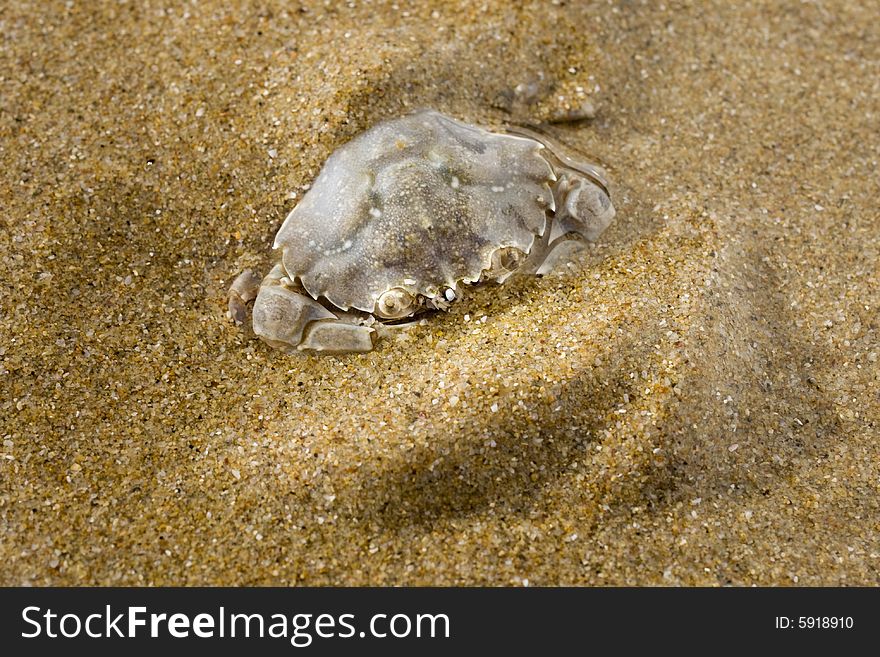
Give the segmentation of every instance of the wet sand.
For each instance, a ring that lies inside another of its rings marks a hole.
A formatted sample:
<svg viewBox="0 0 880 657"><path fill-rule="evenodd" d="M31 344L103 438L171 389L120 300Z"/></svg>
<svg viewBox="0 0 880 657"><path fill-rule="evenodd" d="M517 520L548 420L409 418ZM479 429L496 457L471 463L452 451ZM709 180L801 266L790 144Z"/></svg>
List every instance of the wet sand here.
<svg viewBox="0 0 880 657"><path fill-rule="evenodd" d="M880 171L880 3L634 3L271 2L252 3L30 2L12 1L0 8L0 269L0 584L129 584L872 585L880 584ZM595 106L595 119L546 127L549 135L607 168L618 213L613 225L579 263L548 277L474 289L464 303L367 355L318 358L285 357L232 325L225 316L225 289L245 266L268 271L273 235L333 149L383 118L430 106L474 123L542 121L588 102ZM535 103L515 102L509 90L538 80Z"/></svg>

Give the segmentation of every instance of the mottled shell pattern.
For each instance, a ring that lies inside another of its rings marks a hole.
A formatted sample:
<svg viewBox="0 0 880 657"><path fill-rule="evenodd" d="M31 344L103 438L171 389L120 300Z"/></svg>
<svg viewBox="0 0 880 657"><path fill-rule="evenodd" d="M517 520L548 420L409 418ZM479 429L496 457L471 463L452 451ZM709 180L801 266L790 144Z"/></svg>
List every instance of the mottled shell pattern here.
<svg viewBox="0 0 880 657"><path fill-rule="evenodd" d="M312 187L286 219L276 237L274 248L281 248L283 268L315 299L323 297L342 310L355 309L372 313L381 294L393 288L401 288L431 300L461 282L476 282L491 265L492 253L502 247L516 247L527 254L546 227L546 211L554 208L550 185L556 178L548 162L539 153L545 147L531 139L491 132L455 120L429 109L382 123L337 149L328 159Z"/></svg>

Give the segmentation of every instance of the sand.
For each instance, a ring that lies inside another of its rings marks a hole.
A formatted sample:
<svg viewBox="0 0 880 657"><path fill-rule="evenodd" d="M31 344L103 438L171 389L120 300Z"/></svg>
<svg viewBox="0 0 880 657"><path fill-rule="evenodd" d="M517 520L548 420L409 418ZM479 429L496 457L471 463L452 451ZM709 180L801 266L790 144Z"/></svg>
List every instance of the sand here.
<svg viewBox="0 0 880 657"><path fill-rule="evenodd" d="M377 584L440 585L875 585L880 583L880 264L880 27L878 2L475 2L11 2L0 7L0 294L0 584L13 585ZM226 319L225 289L244 267L269 270L273 235L333 149L378 121L427 106L482 125L546 120L590 103L595 119L546 126L548 134L607 168L619 216L581 261L548 277L477 289L460 305L367 355L317 358L285 357ZM534 82L534 104L510 92Z"/></svg>

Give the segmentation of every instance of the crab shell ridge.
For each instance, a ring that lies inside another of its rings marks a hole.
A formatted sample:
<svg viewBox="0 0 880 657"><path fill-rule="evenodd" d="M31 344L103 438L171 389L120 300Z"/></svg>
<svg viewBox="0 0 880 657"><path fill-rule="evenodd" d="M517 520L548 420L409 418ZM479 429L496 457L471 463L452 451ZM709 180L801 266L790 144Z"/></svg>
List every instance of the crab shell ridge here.
<svg viewBox="0 0 880 657"><path fill-rule="evenodd" d="M274 248L282 248L282 266L315 300L322 296L341 310L375 311L377 299L386 291L396 287L430 299L440 294L443 287L455 288L459 282L475 282L490 265L493 251L514 246L527 254L547 227L547 210L555 209L550 185L556 178L550 164L539 152L545 147L533 139L487 131L428 110L378 124L338 149L328 159L312 187L286 219L276 237Z"/></svg>

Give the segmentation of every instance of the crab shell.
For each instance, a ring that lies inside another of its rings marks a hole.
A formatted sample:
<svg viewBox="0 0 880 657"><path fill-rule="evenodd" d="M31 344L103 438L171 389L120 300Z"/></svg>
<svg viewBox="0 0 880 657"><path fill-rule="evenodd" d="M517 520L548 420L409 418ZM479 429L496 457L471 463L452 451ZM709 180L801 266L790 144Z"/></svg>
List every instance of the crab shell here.
<svg viewBox="0 0 880 657"><path fill-rule="evenodd" d="M460 282L478 282L482 272L491 268L493 253L510 246L528 254L547 227L547 210L555 210L550 184L557 179L548 161L540 154L545 146L533 139L488 131L457 121L430 109L381 123L336 150L328 159L312 187L286 219L275 238L274 248L282 250L282 265L291 279L297 280L315 300L322 297L340 309L377 313L377 302L383 294L397 288L429 300L444 294L444 288L455 290Z"/></svg>

